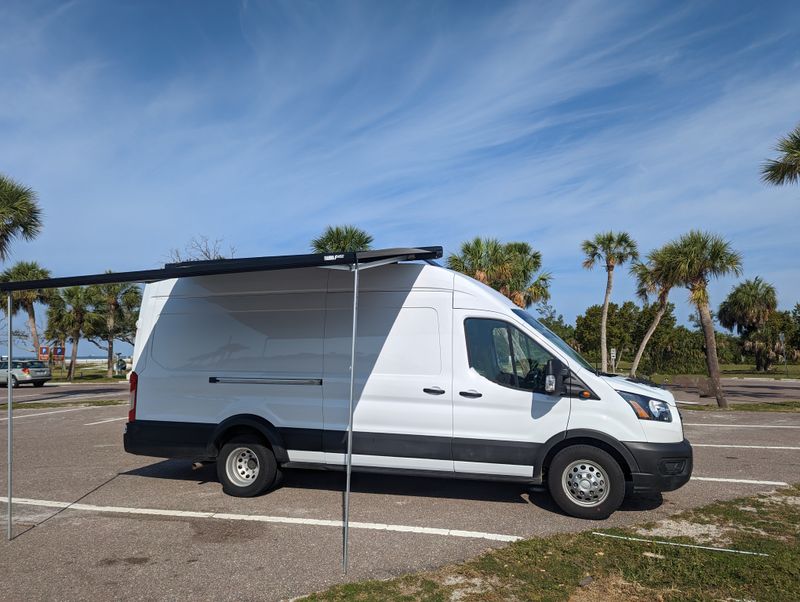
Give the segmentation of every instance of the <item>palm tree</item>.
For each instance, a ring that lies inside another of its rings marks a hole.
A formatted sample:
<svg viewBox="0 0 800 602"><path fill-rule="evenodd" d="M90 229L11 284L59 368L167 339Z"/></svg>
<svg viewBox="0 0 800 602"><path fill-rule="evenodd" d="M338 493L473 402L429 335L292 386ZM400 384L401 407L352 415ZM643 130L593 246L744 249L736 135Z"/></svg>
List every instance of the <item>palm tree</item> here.
<svg viewBox="0 0 800 602"><path fill-rule="evenodd" d="M0 260L4 261L8 258L11 242L18 237L28 240L35 238L39 233L42 227L41 210L38 204L36 193L30 188L22 185L5 176L0 173Z"/></svg>
<svg viewBox="0 0 800 602"><path fill-rule="evenodd" d="M606 373L608 369L607 336L607 325L608 309L613 283L613 273L616 266L638 259L638 251L637 244L627 232L615 233L610 231L603 233L596 234L593 239L583 241L581 247L585 257L583 264L584 269L592 269L596 264L603 265L607 273L607 280L601 320L601 332L600 336L601 352L601 370Z"/></svg>
<svg viewBox="0 0 800 602"><path fill-rule="evenodd" d="M688 288L690 301L696 306L704 335L706 360L713 391L720 408L729 407L721 386L714 327L709 306L708 284L710 279L730 274L740 275L742 268L742 258L739 253L731 249L730 244L722 238L711 233L694 230L663 246L664 259L670 279L680 286Z"/></svg>
<svg viewBox="0 0 800 602"><path fill-rule="evenodd" d="M777 294L774 286L764 281L759 276L752 280L746 280L734 288L720 306L718 313L718 318L721 325L731 331L735 329L754 350L757 370L767 369L769 365L768 354L770 348L762 341L756 340L760 331L764 328L770 317L777 310Z"/></svg>
<svg viewBox="0 0 800 602"><path fill-rule="evenodd" d="M50 291L46 289L37 289L33 290L17 291L12 294L12 315L22 311L26 312L28 319L28 325L35 353L38 353L40 342L36 323L35 308L35 303L47 304L52 296ZM0 281L4 282L38 280L50 278L50 271L42 267L38 263L21 261L17 263L0 274Z"/></svg>
<svg viewBox="0 0 800 602"><path fill-rule="evenodd" d="M540 272L542 264L542 257L540 252L534 249L527 242L510 242L505 245L508 267L508 277L500 286L498 290L520 307L524 309L537 302L550 300L549 286L553 276L548 272Z"/></svg>
<svg viewBox="0 0 800 602"><path fill-rule="evenodd" d="M508 276L507 269L506 255L504 246L498 239L477 237L472 240L462 243L460 253L449 255L447 261L448 268L465 274L484 284L489 285Z"/></svg>
<svg viewBox="0 0 800 602"><path fill-rule="evenodd" d="M90 322L96 319L96 315L92 310L92 295L89 287L73 286L59 291L51 300L47 313L47 320L46 337L51 340L60 342L67 339L72 343L71 360L67 375L68 380L73 380L79 342L84 331Z"/></svg>
<svg viewBox="0 0 800 602"><path fill-rule="evenodd" d="M369 250L373 241L373 237L365 231L357 227L350 225L342 226L328 226L319 237L312 239L311 243L311 247L314 253L339 253Z"/></svg>
<svg viewBox="0 0 800 602"><path fill-rule="evenodd" d="M782 154L779 159L766 161L762 168L762 180L768 183L776 185L781 185L795 183L800 181L800 124L795 129L786 136L779 139L776 149Z"/></svg>
<svg viewBox="0 0 800 602"><path fill-rule="evenodd" d="M552 277L549 272L541 272L542 259L541 254L525 242L512 242L503 244L498 239L477 237L463 243L459 254L451 254L446 261L450 269L463 273L497 290L510 299L521 308L525 308L534 303L549 299L549 287Z"/></svg>
<svg viewBox="0 0 800 602"><path fill-rule="evenodd" d="M107 377L112 379L114 363L114 341L120 339L132 344L135 334L138 311L142 297L141 290L138 285L127 283L110 283L90 286L89 295L94 311L94 319L87 323L84 333L87 339L100 348L107 351Z"/></svg>
<svg viewBox="0 0 800 602"><path fill-rule="evenodd" d="M645 263L637 262L631 268L631 273L637 278L637 294L642 301L646 303L650 295L655 295L658 306L656 313L641 342L634 358L630 371L630 376L634 378L647 345L658 326L667 309L669 293L676 284L672 278L672 274L667 268L663 250L658 249L650 252Z"/></svg>

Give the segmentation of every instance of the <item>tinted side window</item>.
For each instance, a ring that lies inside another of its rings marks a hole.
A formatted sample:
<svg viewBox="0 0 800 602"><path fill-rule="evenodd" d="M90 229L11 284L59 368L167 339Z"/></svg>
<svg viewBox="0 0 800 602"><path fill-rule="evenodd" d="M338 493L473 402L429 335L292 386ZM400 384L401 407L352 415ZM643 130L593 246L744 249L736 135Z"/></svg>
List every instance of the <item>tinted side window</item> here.
<svg viewBox="0 0 800 602"><path fill-rule="evenodd" d="M553 357L533 340L513 326L499 320L471 318L465 321L465 330L470 367L474 368L480 375L498 384L530 391L543 391L547 361Z"/></svg>
<svg viewBox="0 0 800 602"><path fill-rule="evenodd" d="M544 391L547 361L554 358L532 339L514 327L510 327L514 362L514 371L517 378L519 388L534 391Z"/></svg>
<svg viewBox="0 0 800 602"><path fill-rule="evenodd" d="M469 361L469 365L481 375L489 380L505 386L515 386L516 379L513 373L513 369L508 329L505 323L497 320L485 319L466 319L465 324L465 329Z"/></svg>

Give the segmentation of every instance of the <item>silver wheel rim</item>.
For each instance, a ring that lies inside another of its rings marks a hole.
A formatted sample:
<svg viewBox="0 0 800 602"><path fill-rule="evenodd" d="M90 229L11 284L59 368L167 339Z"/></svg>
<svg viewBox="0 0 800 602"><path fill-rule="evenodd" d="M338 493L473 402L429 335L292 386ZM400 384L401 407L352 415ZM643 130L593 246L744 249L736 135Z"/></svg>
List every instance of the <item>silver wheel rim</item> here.
<svg viewBox="0 0 800 602"><path fill-rule="evenodd" d="M258 476L260 469L259 461L257 456L250 448L244 447L238 447L229 454L226 460L226 473L230 482L239 487L246 487L252 484Z"/></svg>
<svg viewBox="0 0 800 602"><path fill-rule="evenodd" d="M593 507L602 503L608 496L610 484L605 470L595 462L586 460L579 460L567 466L563 472L561 481L564 491L573 503L585 507Z"/></svg>

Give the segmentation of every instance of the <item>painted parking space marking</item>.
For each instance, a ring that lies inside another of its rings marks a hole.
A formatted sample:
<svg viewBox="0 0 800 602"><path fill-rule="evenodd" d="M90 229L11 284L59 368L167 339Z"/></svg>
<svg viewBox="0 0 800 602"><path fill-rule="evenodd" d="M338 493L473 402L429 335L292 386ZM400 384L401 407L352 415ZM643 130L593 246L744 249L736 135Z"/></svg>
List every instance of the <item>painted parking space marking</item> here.
<svg viewBox="0 0 800 602"><path fill-rule="evenodd" d="M343 522L338 520L315 519L279 516L238 514L144 508L133 508L97 505L22 498L13 498L13 504L46 507L69 510L129 515L140 515L223 520L229 520L343 528ZM451 529L377 523L370 523L351 521L349 525L351 529L357 529L435 535L447 537L478 539L507 542L520 541L522 537L513 535ZM0 497L0 502L7 503L8 497Z"/></svg>
<svg viewBox="0 0 800 602"><path fill-rule="evenodd" d="M701 444L691 443L693 448L699 447L718 448L750 449L779 450L800 450L800 447L786 446L769 446L747 445L719 444Z"/></svg>
<svg viewBox="0 0 800 602"><path fill-rule="evenodd" d="M86 426L90 426L108 423L118 421L125 420L129 417L126 416L122 416L124 417L112 418L98 421L85 424L83 425Z"/></svg>
<svg viewBox="0 0 800 602"><path fill-rule="evenodd" d="M768 557L769 554L758 552L738 550L729 548L725 548L682 543L676 542L657 540L623 536L599 532L592 532L593 535L597 536L624 540L634 542L651 543L661 545L666 545L720 552Z"/></svg>
<svg viewBox="0 0 800 602"><path fill-rule="evenodd" d="M102 407L108 407L106 406L86 406L84 407L72 408L57 410L46 412L31 413L19 414L14 414L13 418L15 422L20 419L32 417L63 413L82 410L95 409ZM0 421L6 421L9 419L6 417L2 417Z"/></svg>
<svg viewBox="0 0 800 602"><path fill-rule="evenodd" d="M800 429L800 425L787 425L765 424L755 424L711 423L684 423L683 426L696 427L734 428L768 428L791 429Z"/></svg>
<svg viewBox="0 0 800 602"><path fill-rule="evenodd" d="M727 478L706 477L692 476L690 480L695 481L721 482L726 483L752 484L755 485L764 485L788 487L789 486L788 482L743 479Z"/></svg>

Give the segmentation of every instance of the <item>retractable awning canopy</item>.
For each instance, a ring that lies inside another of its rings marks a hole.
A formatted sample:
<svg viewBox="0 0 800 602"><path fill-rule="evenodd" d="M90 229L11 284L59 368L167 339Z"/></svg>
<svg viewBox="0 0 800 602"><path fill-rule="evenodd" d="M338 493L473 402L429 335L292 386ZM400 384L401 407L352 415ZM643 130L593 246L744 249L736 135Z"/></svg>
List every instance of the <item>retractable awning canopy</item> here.
<svg viewBox="0 0 800 602"><path fill-rule="evenodd" d="M434 260L442 257L443 251L442 246L395 248L343 253L291 255L198 261L165 264L164 268L123 272L113 272L97 274L0 283L0 292L43 289L85 285L130 282L146 283L176 278L315 267L344 266L360 265L366 267L370 264L417 260Z"/></svg>
<svg viewBox="0 0 800 602"><path fill-rule="evenodd" d="M12 291L20 291L127 282L145 283L177 278L317 267L325 267L352 270L353 275L353 314L350 365L350 386L348 410L348 433L346 463L346 480L344 500L343 541L343 566L346 572L348 560L349 506L352 457L353 416L355 396L354 383L358 310L358 292L359 272L364 269L402 261L419 260L432 260L442 257L443 251L441 246L424 247L394 248L356 252L275 256L204 261L195 261L167 264L161 269L157 269L123 272L109 272L100 274L0 283L0 292L7 293L7 341L8 347L7 382L12 383L12 366L13 332ZM13 460L13 387L7 386L8 469L7 486L8 491L7 504L7 539L12 540Z"/></svg>

